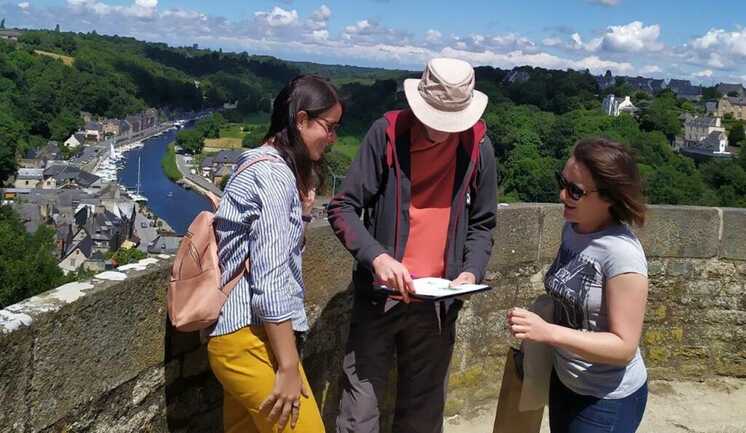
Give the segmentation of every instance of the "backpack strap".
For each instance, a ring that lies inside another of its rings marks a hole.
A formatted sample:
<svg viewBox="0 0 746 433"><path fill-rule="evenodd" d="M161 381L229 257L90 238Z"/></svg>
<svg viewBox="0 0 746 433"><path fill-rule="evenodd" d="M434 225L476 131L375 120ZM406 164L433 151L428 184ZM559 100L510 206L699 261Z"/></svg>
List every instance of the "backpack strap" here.
<svg viewBox="0 0 746 433"><path fill-rule="evenodd" d="M246 162L240 166L232 176L232 178L236 178L241 173L255 164L262 161L279 161L277 157L271 156L262 156Z"/></svg>
<svg viewBox="0 0 746 433"><path fill-rule="evenodd" d="M221 288L221 290L227 298L232 291L241 280L244 276L249 275L251 267L250 258L246 257L248 258L244 262L244 267L238 271L235 277L234 277Z"/></svg>
<svg viewBox="0 0 746 433"><path fill-rule="evenodd" d="M227 297L241 280L245 276L249 274L251 269L250 257L247 257L244 263L244 267L238 270L235 276L222 287L221 290ZM233 175L231 179L235 179L241 173L255 164L262 161L279 161L278 158L270 156L262 156L246 162L240 166Z"/></svg>

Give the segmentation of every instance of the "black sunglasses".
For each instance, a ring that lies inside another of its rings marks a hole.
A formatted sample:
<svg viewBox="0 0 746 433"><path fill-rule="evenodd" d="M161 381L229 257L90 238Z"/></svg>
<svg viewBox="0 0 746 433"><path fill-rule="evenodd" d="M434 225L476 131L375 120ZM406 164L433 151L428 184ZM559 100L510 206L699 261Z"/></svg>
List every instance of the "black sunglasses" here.
<svg viewBox="0 0 746 433"><path fill-rule="evenodd" d="M560 171L556 171L555 176L560 190L565 189L572 200L576 201L580 200L584 196L593 192L597 192L597 190L585 190L576 184L572 182L567 181Z"/></svg>

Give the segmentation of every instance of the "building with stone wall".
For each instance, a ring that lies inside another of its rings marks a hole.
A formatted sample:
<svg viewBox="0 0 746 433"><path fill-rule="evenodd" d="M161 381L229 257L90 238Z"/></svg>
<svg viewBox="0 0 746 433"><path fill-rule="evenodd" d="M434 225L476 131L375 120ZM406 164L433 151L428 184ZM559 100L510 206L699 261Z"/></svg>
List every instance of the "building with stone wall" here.
<svg viewBox="0 0 746 433"><path fill-rule="evenodd" d="M731 116L735 119L740 120L746 120L746 97L724 97L716 101L711 101L706 104L708 114L712 116L721 117Z"/></svg>
<svg viewBox="0 0 746 433"><path fill-rule="evenodd" d="M165 294L171 257L164 255L119 268L119 272L105 272L86 282L68 284L0 311L0 431L11 433L93 432L212 433L221 431L222 389L209 370L206 350L196 333L176 333L166 321ZM636 230L648 257L650 289L641 347L651 380L684 380L713 381L720 377L746 377L746 209L662 206L651 206L647 227ZM471 297L460 313L450 374L446 416L469 419L484 408L495 408L507 349L515 344L504 325L507 308L528 305L543 289L543 277L559 247L563 221L561 205L518 204L498 209L498 225L486 279L495 290ZM319 224L308 229L304 270L307 311L311 328L304 345L303 362L329 432L333 431L340 389L340 365L348 330L352 302L350 286L351 259L327 225ZM390 425L394 383L390 383L382 415L383 426ZM738 432L725 426L722 432Z"/></svg>

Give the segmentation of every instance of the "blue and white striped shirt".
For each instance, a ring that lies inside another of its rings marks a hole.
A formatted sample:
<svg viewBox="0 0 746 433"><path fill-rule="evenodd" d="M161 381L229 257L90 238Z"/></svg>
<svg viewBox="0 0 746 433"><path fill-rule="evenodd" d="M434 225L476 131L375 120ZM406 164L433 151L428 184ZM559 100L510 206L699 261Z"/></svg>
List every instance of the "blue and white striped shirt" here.
<svg viewBox="0 0 746 433"><path fill-rule="evenodd" d="M252 159L264 156L274 156L277 160L258 162L230 180L225 189L223 197L215 218L215 224L220 262L223 267L222 284L226 284L242 268L246 258L250 256L251 272L236 285L223 307L217 322L210 336L229 334L249 325L260 325L265 322L280 322L291 319L294 331L308 331L308 325L304 305L304 289L302 277L302 243L304 226L301 216L301 204L294 174L281 158L277 150L269 145L245 152L240 158L237 167Z"/></svg>

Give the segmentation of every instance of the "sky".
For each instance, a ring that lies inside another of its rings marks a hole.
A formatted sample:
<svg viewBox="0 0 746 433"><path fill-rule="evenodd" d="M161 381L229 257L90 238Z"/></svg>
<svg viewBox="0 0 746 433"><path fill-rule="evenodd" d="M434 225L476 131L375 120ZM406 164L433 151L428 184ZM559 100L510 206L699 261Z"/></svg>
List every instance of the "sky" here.
<svg viewBox="0 0 746 433"><path fill-rule="evenodd" d="M131 36L142 40L164 42L176 46L191 46L270 55L289 60L419 70L430 58L443 56L463 58L475 65L488 65L503 68L526 65L557 69L588 69L597 74L610 70L616 75L687 79L707 85L723 82L746 84L746 0L552 0L309 0L27 0L10 2L0 0L0 15L6 19L6 27L33 28L54 28L58 23L62 30Z"/></svg>

